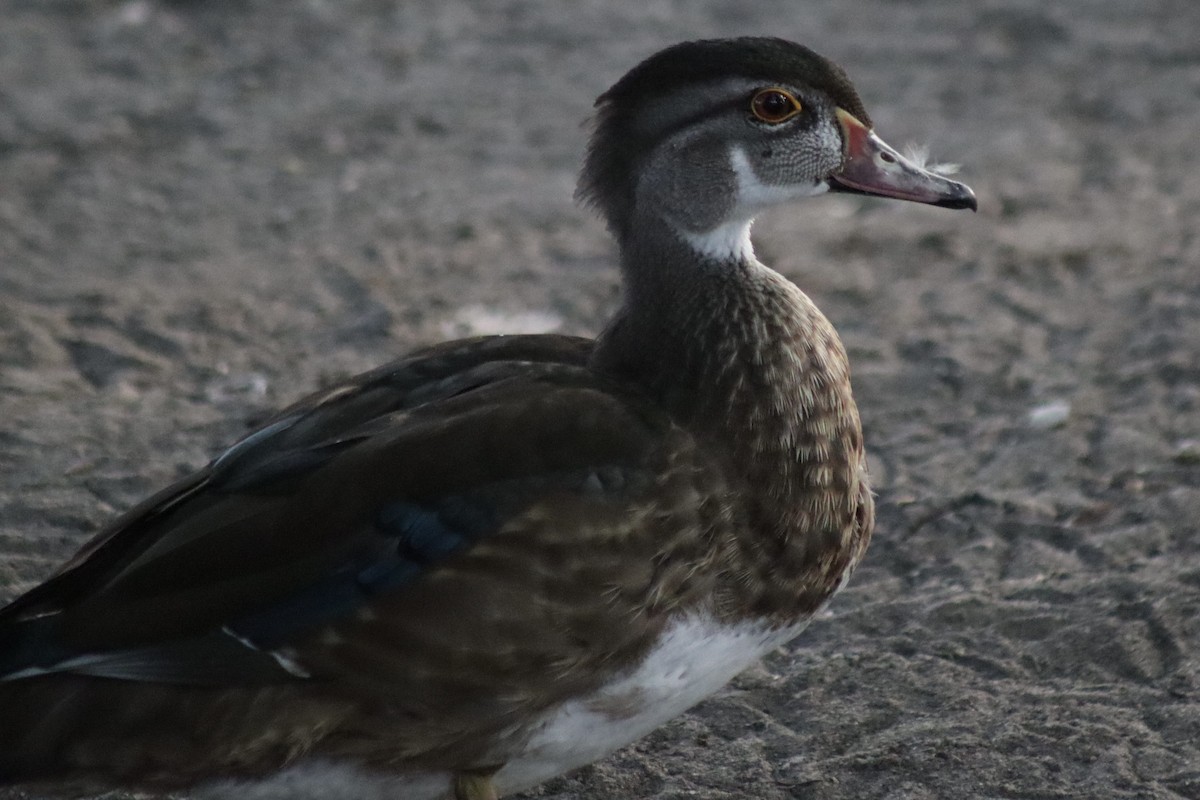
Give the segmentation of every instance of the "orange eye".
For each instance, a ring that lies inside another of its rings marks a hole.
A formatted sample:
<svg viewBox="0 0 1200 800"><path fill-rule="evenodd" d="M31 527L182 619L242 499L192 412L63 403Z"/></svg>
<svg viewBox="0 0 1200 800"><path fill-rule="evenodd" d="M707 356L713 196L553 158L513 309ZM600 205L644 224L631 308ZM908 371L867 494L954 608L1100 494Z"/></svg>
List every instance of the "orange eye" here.
<svg viewBox="0 0 1200 800"><path fill-rule="evenodd" d="M751 111L757 120L770 124L779 124L793 117L802 110L800 102L789 92L780 88L769 88L758 91L754 96L751 103Z"/></svg>

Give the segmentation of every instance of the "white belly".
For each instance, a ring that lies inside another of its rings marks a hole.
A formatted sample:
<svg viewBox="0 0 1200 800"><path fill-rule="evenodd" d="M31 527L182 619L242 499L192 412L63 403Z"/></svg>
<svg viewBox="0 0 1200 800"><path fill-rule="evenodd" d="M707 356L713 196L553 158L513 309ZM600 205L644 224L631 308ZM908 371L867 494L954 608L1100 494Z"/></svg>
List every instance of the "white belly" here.
<svg viewBox="0 0 1200 800"><path fill-rule="evenodd" d="M669 626L660 642L634 670L587 697L573 700L556 709L541 722L521 756L510 760L495 778L502 793L522 790L599 759L644 736L711 695L764 654L795 637L805 627L801 624L780 630L757 625L727 626L703 616L686 616Z"/></svg>
<svg viewBox="0 0 1200 800"><path fill-rule="evenodd" d="M764 654L790 640L804 628L802 624L783 629L769 629L760 625L727 626L705 616L684 616L670 625L657 645L637 667L591 695L563 704L537 723L525 749L498 772L494 780L502 796L541 784L546 780L602 758L645 735L712 694ZM194 794L198 798L253 800L321 800L353 796L357 800L442 800L450 797L450 774L387 776L362 771L350 766L319 762L300 764L265 780L253 782L221 782Z"/></svg>

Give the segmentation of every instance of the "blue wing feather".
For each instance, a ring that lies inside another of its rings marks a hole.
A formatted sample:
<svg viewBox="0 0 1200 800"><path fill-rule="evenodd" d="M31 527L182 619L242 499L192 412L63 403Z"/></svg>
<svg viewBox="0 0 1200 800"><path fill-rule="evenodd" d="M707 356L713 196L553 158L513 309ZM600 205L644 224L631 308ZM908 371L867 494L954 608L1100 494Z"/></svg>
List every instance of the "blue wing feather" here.
<svg viewBox="0 0 1200 800"><path fill-rule="evenodd" d="M238 620L227 626L239 636L263 648L276 647L307 630L346 618L380 595L413 584L430 568L466 549L476 540L499 529L498 515L490 502L481 497L456 495L425 505L406 500L394 501L381 507L374 520L375 534L373 552L340 567L325 579L259 613Z"/></svg>

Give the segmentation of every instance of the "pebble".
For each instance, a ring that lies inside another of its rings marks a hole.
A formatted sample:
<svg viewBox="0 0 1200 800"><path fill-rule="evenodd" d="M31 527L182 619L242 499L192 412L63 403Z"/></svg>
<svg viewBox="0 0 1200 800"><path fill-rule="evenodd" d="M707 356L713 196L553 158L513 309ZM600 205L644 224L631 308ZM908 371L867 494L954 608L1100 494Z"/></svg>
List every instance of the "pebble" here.
<svg viewBox="0 0 1200 800"><path fill-rule="evenodd" d="M1066 401L1054 401L1036 407L1028 412L1028 421L1031 426L1038 429L1050 429L1060 426L1066 422L1071 412L1071 404Z"/></svg>

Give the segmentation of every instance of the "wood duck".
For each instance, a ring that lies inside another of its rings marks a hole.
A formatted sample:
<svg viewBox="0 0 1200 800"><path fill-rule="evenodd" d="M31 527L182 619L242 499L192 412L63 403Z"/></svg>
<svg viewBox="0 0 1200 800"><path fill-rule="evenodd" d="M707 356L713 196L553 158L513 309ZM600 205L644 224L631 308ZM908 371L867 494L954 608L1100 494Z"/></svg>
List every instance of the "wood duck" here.
<svg viewBox="0 0 1200 800"><path fill-rule="evenodd" d="M435 345L306 398L242 439L201 470L158 493L110 524L59 571L0 611L0 784L48 784L78 792L105 786L218 797L497 798L593 761L645 734L712 693L766 651L794 637L845 582L867 546L874 518L845 351L829 321L797 287L756 260L748 235L753 216L767 207L833 189L974 210L972 190L911 163L877 137L862 103L842 69L805 47L775 38L744 38L681 43L649 57L602 95L578 195L602 214L619 244L624 303L597 340L556 335L495 336Z"/></svg>

